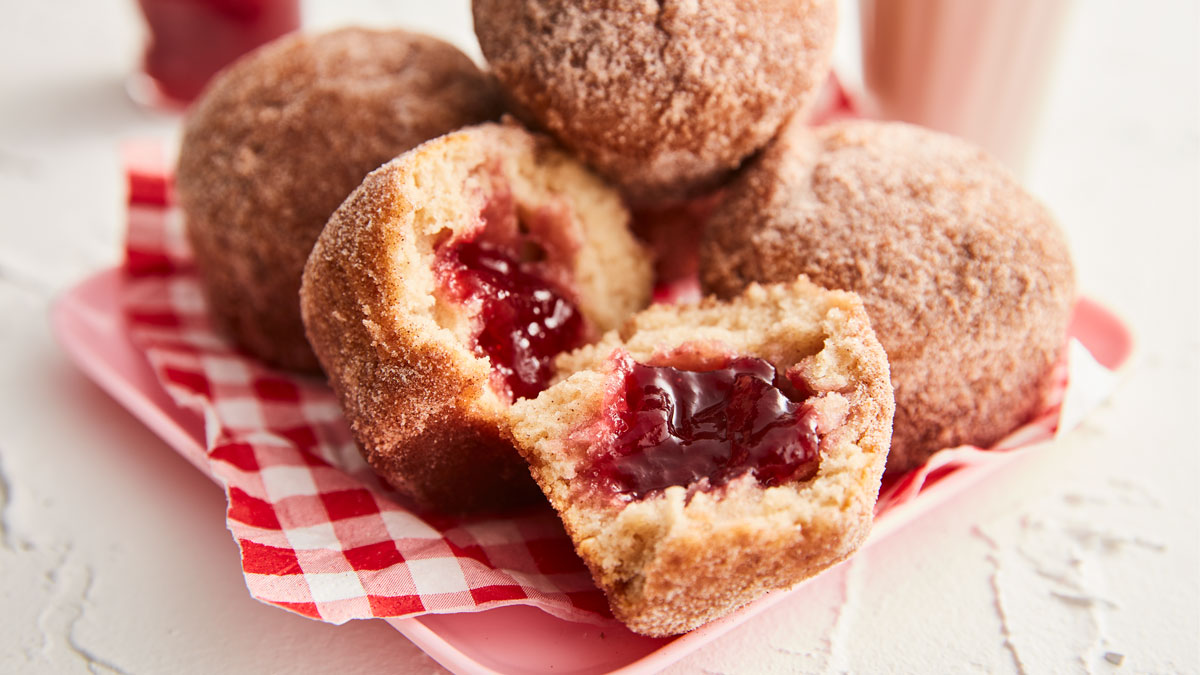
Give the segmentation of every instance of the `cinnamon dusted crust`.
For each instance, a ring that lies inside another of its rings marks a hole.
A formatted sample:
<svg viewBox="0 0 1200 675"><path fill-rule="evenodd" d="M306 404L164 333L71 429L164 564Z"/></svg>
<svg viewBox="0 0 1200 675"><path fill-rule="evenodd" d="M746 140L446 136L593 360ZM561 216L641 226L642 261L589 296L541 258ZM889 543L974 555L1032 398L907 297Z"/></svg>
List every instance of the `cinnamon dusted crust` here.
<svg viewBox="0 0 1200 675"><path fill-rule="evenodd" d="M627 2L612 0L582 3L565 0L473 0L475 31L488 62L518 108L619 186L632 201L644 203L687 196L714 186L745 158L767 143L788 116L814 99L828 73L835 31L836 3L832 0L707 0L703 2Z"/></svg>
<svg viewBox="0 0 1200 675"><path fill-rule="evenodd" d="M512 125L484 124L429 141L371 173L332 216L313 249L300 290L301 306L310 341L336 392L366 459L381 475L425 505L448 511L503 507L531 499L537 494L526 466L499 428L509 403L492 388L490 361L472 351L477 319L470 308L445 298L435 273L439 246L478 235L485 226L484 214L504 210L536 214L550 210L564 217L550 222L546 249L555 251L559 267L546 275L562 281L594 334L612 328L647 302L651 285L650 261L628 231L629 215L616 193L547 140Z"/></svg>
<svg viewBox="0 0 1200 675"><path fill-rule="evenodd" d="M494 85L459 49L434 38L401 30L375 31L350 28L323 34L287 36L245 57L215 79L191 111L185 126L176 184L211 315L217 327L249 351L275 365L298 370L315 370L319 367L304 337L297 298L302 270L312 246L330 214L371 170L419 143L458 128L498 117L502 107Z"/></svg>
<svg viewBox="0 0 1200 675"><path fill-rule="evenodd" d="M560 381L535 399L517 402L509 411L511 433L539 485L559 513L578 552L609 599L615 615L636 632L657 637L684 632L727 613L773 589L789 587L845 558L861 544L869 530L888 448L894 406L886 357L872 330L860 300L854 294L824 290L802 278L792 283L749 287L729 304L707 300L696 306L654 306L637 315L619 332L610 333L599 343L559 357ZM689 353L703 358L707 350L768 359L780 373L797 366L815 397L810 400L823 417L819 469L812 479L765 488L748 474L712 491L696 491L689 500L685 486L671 487L638 500L624 501L589 492L584 482L592 448L575 440L602 414L609 357L620 347L641 363L661 360L666 353L686 366Z"/></svg>
<svg viewBox="0 0 1200 675"><path fill-rule="evenodd" d="M1041 407L1054 363L1060 358L1075 292L1072 263L1064 237L1046 208L1021 188L1002 166L964 141L899 123L848 122L812 129L793 123L729 188L727 199L711 218L701 252L701 281L706 290L728 298L750 283L786 280L802 273L823 286L854 291L862 296L876 331L889 356L897 406L888 471L902 471L921 464L936 450L968 443L986 448L1026 421Z"/></svg>

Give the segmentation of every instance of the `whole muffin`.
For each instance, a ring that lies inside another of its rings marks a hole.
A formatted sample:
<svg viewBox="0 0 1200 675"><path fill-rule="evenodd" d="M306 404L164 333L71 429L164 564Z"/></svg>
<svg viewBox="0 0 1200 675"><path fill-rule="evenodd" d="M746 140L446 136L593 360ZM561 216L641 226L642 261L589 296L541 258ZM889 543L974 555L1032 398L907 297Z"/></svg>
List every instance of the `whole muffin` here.
<svg viewBox="0 0 1200 675"><path fill-rule="evenodd" d="M291 35L253 52L219 75L192 109L185 126L177 173L178 195L214 324L248 351L277 366L298 370L317 370L319 366L305 338L299 311L298 289L306 258L330 214L370 171L417 144L463 126L499 117L501 104L493 84L459 49L434 38L399 30L342 29L320 35Z"/></svg>
<svg viewBox="0 0 1200 675"><path fill-rule="evenodd" d="M859 293L890 362L897 407L888 470L894 472L916 467L938 449L965 444L988 447L1033 416L1042 404L1052 368L1061 356L1075 293L1073 267L1064 237L1046 208L1022 189L1001 165L967 142L909 125L858 121L813 128L793 123L738 179L709 223L701 253L701 283L706 290L730 297L750 283L792 279L801 272L820 285Z"/></svg>
<svg viewBox="0 0 1200 675"><path fill-rule="evenodd" d="M519 111L554 134L560 141L621 187L627 198L642 203L686 196L714 186L745 158L765 145L789 116L812 99L827 76L835 29L835 0L714 0L703 2L608 0L584 3L561 0L473 0L475 30L486 58Z"/></svg>

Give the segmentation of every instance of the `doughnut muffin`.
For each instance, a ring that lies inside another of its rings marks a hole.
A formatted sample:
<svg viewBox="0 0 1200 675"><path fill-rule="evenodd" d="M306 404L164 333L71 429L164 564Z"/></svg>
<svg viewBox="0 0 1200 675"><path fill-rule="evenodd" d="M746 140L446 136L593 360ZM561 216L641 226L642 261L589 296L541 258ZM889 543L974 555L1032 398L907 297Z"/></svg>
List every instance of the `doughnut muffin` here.
<svg viewBox="0 0 1200 675"><path fill-rule="evenodd" d="M1052 368L1061 356L1075 293L1073 267L1065 239L1049 212L982 150L948 136L905 124L856 121L814 128L793 124L729 187L726 200L711 217L700 252L703 289L729 298L751 283L785 280L802 273L821 285L860 293L889 358L897 406L888 470L900 472L922 464L934 451L966 443L987 448L1033 416L1042 407Z"/></svg>
<svg viewBox="0 0 1200 675"><path fill-rule="evenodd" d="M887 453L894 405L885 354L871 328L861 301L851 293L827 291L801 278L790 284L752 285L729 303L707 299L696 305L653 305L598 343L558 357L559 380L535 399L521 400L509 409L510 431L541 488L559 514L579 554L608 598L615 616L639 634L665 636L686 631L725 614L771 590L788 587L851 555L868 534Z"/></svg>
<svg viewBox="0 0 1200 675"><path fill-rule="evenodd" d="M331 213L371 170L417 144L460 127L497 118L502 108L492 81L455 47L434 38L400 30L377 31L349 28L322 34L288 36L253 52L216 77L188 114L180 152L176 185L211 316L217 328L253 354L274 365L301 371L317 370L317 362L305 339L297 298L301 273L312 246Z"/></svg>
<svg viewBox="0 0 1200 675"><path fill-rule="evenodd" d="M527 468L501 429L505 411L514 400L538 394L554 374L553 357L595 339L647 303L651 290L651 262L628 230L629 216L617 193L547 139L513 125L487 124L468 128L425 143L371 173L333 214L307 262L299 298L308 337L338 396L366 459L379 474L424 505L446 511L500 508L537 496Z"/></svg>
<svg viewBox="0 0 1200 675"><path fill-rule="evenodd" d="M689 196L716 185L748 156L766 144L791 114L814 99L828 73L836 24L836 0L712 0L704 2L643 2L612 0L582 3L565 0L472 0L475 30L485 57L519 113L550 132L602 174L614 181L635 204Z"/></svg>

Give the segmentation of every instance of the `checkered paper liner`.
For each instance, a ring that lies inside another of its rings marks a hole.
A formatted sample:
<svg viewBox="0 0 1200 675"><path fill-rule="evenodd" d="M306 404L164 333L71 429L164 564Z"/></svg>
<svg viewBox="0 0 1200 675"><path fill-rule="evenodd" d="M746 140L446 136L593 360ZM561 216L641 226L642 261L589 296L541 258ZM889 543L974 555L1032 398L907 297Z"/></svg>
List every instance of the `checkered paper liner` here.
<svg viewBox="0 0 1200 675"><path fill-rule="evenodd" d="M254 598L314 618L339 624L350 619L483 610L513 604L530 604L568 620L594 620L610 616L604 596L595 586L548 505L498 517L452 518L417 512L377 480L359 454L332 391L320 380L277 372L241 352L212 330L160 156L153 147L138 147L128 152L130 193L125 280L122 301L130 335L175 403L203 416L209 473L224 487L228 498L227 525L238 544L247 586Z"/></svg>
<svg viewBox="0 0 1200 675"><path fill-rule="evenodd" d="M450 517L418 511L374 476L359 454L332 391L322 380L275 371L242 352L211 329L160 145L133 144L126 148L129 201L125 275L121 299L131 340L143 351L160 383L176 403L203 416L209 474L224 487L227 498L227 526L239 546L247 588L255 599L334 624L357 618L395 618L430 613L474 612L514 604L532 605L563 619L594 622L611 617L603 594L595 586L552 510L546 505L500 516ZM876 512L880 518L953 469L998 459L995 452L963 448L940 452L924 467L885 483ZM1067 375L1063 367L1043 415L997 447L1016 448L1052 437L1057 425Z"/></svg>

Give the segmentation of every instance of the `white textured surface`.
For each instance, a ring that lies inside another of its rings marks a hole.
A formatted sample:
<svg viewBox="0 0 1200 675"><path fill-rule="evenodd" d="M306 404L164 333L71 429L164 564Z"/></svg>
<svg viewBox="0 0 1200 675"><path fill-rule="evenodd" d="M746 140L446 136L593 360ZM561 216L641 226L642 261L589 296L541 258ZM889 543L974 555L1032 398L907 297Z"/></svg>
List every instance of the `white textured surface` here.
<svg viewBox="0 0 1200 675"><path fill-rule="evenodd" d="M1133 8L1111 0L1080 2L1067 34L1030 176L1031 187L1057 212L1073 243L1082 288L1126 317L1139 337L1139 350L1111 402L1068 437L1008 466L986 483L822 577L785 605L779 605L669 670L673 672L1197 672L1200 668L1200 585L1197 417L1200 413L1200 339L1197 78L1197 8L1194 2L1158 0ZM0 661L0 672L437 672L438 666L381 621L330 627L257 604L244 593L235 548L223 526L221 493L70 365L50 336L46 310L55 293L119 259L123 191L116 147L121 138L173 133L177 119L141 111L126 100L121 82L136 57L139 32L133 1L42 1L0 5L0 264ZM437 32L474 52L465 1L434 10L435 2L308 2L310 23L392 22Z"/></svg>

